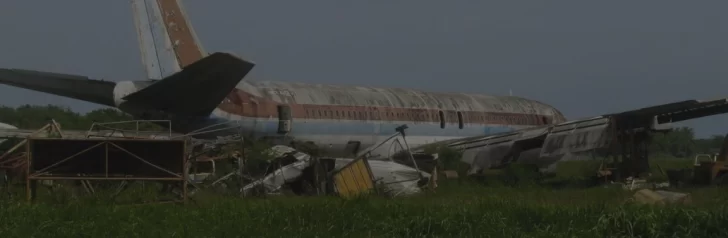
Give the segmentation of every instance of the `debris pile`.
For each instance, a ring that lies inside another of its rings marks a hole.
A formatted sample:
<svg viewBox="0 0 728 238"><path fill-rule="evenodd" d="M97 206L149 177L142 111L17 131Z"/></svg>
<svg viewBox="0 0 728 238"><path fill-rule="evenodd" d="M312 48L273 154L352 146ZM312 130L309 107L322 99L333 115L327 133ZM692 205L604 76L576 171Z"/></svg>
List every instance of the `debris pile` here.
<svg viewBox="0 0 728 238"><path fill-rule="evenodd" d="M420 193L424 187L429 185L431 174L420 170L417 162L412 156L406 144L403 131L407 127L402 127L400 131L376 145L362 151L354 158L341 158L315 157L288 146L279 145L269 148L274 158L269 163L269 167L263 177L245 185L241 191L244 196L249 196L262 191L266 194L281 194L283 187L289 187L297 194L337 194L343 197L348 197L365 193L375 193L391 197ZM409 158L408 164L396 161L394 157L403 158ZM400 142L404 142L404 146Z"/></svg>

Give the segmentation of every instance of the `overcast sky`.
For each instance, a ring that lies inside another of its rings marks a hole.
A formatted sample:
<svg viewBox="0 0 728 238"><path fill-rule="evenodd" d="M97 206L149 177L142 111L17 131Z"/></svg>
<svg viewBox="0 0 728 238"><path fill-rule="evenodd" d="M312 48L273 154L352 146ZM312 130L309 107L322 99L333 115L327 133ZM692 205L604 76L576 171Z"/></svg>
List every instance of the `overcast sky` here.
<svg viewBox="0 0 728 238"><path fill-rule="evenodd" d="M510 89L516 95L538 100L555 106L571 119L688 99L707 99L728 97L728 17L728 1L681 1L677 0L627 1L489 1L481 0L437 1L433 0L387 1L236 1L231 0L201 1L184 0L185 6L199 37L207 51L230 51L257 63L250 80L292 81L387 87L408 87L431 91L465 92L507 95ZM0 68L20 68L86 75L93 78L111 80L139 80L144 76L129 1L71 0L67 1L35 0L2 0L0 4ZM65 105L82 112L95 109L98 105L0 85L0 104L15 106L23 104L50 104ZM685 123L702 136L728 133L728 116L716 116Z"/></svg>

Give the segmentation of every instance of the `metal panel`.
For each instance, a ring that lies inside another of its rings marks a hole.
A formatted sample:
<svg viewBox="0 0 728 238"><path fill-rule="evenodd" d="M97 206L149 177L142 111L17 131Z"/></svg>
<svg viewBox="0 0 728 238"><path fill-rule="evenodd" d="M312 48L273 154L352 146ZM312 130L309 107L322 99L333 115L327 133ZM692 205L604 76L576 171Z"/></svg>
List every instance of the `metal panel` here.
<svg viewBox="0 0 728 238"><path fill-rule="evenodd" d="M555 126L544 142L540 157L560 156L569 153L576 153L604 147L609 142L608 138L607 128L609 128L609 118L597 118L589 120L567 123Z"/></svg>
<svg viewBox="0 0 728 238"><path fill-rule="evenodd" d="M374 178L367 159L362 157L351 162L343 167L334 174L334 181L337 192L342 198L350 198L370 193L375 190L374 183Z"/></svg>

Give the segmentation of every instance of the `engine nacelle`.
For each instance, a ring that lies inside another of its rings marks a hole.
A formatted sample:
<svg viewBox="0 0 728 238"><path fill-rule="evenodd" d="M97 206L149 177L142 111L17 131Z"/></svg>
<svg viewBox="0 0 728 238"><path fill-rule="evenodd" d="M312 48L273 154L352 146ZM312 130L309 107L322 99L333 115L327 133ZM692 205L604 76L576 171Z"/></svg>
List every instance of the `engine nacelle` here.
<svg viewBox="0 0 728 238"><path fill-rule="evenodd" d="M123 98L132 93L137 92L140 88L136 87L138 85L131 81L124 81L120 82L117 82L115 88L114 86L113 92L114 102L117 107L121 105L125 101Z"/></svg>

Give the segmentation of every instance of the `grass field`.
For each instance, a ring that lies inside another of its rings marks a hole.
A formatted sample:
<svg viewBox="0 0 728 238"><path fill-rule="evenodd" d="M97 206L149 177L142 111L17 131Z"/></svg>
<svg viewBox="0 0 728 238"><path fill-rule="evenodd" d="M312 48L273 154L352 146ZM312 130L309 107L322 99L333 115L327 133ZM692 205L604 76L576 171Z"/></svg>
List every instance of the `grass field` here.
<svg viewBox="0 0 728 238"><path fill-rule="evenodd" d="M521 184L513 186L483 185L467 180L441 181L437 192L406 198L372 198L347 201L334 197L284 197L264 199L236 199L216 197L199 198L196 204L185 206L169 204L132 206L125 206L72 202L64 204L41 203L30 205L16 201L0 201L0 233L5 237L728 237L728 229L724 228L728 221L728 195L723 188L689 189L693 196L694 205L657 207L637 205L626 202L632 194L617 187L595 187L586 189L566 188L557 189L529 184ZM590 165L583 162L572 162L559 173L558 178L578 178ZM668 161L677 164L684 161Z"/></svg>

